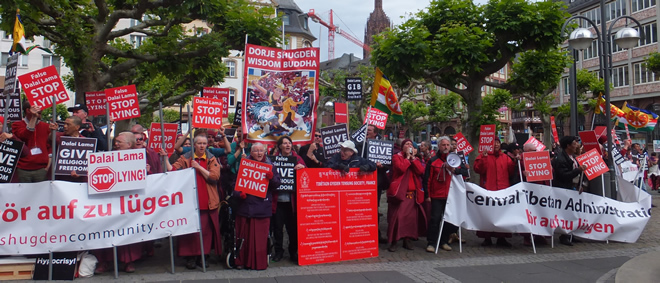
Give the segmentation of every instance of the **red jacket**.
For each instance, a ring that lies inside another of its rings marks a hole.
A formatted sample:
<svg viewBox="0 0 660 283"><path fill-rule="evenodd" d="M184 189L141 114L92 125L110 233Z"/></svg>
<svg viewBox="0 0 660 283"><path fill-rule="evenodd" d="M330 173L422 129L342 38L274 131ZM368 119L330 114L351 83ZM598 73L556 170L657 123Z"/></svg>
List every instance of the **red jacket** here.
<svg viewBox="0 0 660 283"><path fill-rule="evenodd" d="M422 186L420 177L424 174L424 167L419 159L416 159L412 162L402 156L404 155L400 152L392 156L392 183L396 183L393 181L403 178L407 171L411 171L408 180L408 191L416 191L416 202L421 204L424 200L424 194ZM394 190L398 189L390 186L390 190ZM392 192L395 194L397 192Z"/></svg>
<svg viewBox="0 0 660 283"><path fill-rule="evenodd" d="M447 199L448 194L452 178L452 174L442 167L446 160L447 154L442 154L440 157L435 159L434 161L426 165L429 171L427 185L429 197L433 199Z"/></svg>
<svg viewBox="0 0 660 283"><path fill-rule="evenodd" d="M49 124L38 120L34 131L27 130L27 125L24 119L20 121L17 121L12 124L12 132L17 138L25 143L23 150L27 150L27 154L22 154L22 157L18 161L17 168L25 170L35 170L44 168L47 166L49 158L48 156L51 152L51 146L48 140L48 138L51 132L49 128ZM42 152L33 156L31 151L34 148L39 148Z"/></svg>
<svg viewBox="0 0 660 283"><path fill-rule="evenodd" d="M504 189L510 186L509 178L510 174L515 174L515 165L511 159L507 155L500 152L495 153L490 153L485 157L480 154L477 158L474 165L475 172L480 173L481 186L488 190L495 191Z"/></svg>

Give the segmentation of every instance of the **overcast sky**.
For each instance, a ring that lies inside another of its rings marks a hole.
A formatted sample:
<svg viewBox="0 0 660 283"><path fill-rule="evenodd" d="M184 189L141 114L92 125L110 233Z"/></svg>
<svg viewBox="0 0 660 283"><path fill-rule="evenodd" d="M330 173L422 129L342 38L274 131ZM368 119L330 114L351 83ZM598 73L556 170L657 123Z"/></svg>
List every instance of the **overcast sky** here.
<svg viewBox="0 0 660 283"><path fill-rule="evenodd" d="M329 12L331 8L335 15L334 20L334 24L340 27L343 31L347 31L361 41L364 41L364 31L369 14L374 10L374 0L294 0L305 13L312 9L326 21L329 21ZM429 6L430 0L383 0L383 9L394 25L402 24L410 15ZM335 35L335 57L339 57L345 53L354 53L355 56L362 58L362 48L351 42L340 35ZM328 29L310 20L309 23L310 29L315 36L319 39L319 28L321 27L320 45L321 51L321 61L327 60L328 54ZM314 48L319 46L319 40L313 43ZM477 0L478 3L485 3L485 0Z"/></svg>

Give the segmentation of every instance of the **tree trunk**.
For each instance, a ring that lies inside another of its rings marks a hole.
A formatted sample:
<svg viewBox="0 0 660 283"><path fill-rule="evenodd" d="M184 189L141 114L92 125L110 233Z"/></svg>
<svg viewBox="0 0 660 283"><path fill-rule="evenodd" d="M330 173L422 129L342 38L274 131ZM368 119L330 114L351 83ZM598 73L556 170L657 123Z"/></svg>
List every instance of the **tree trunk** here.
<svg viewBox="0 0 660 283"><path fill-rule="evenodd" d="M550 119L550 114L541 114L540 117L543 127L543 139L541 142L545 145L550 149L552 148L552 140L553 142L552 133Z"/></svg>
<svg viewBox="0 0 660 283"><path fill-rule="evenodd" d="M474 163L478 155L479 135L478 126L475 127L476 121L481 114L482 101L481 92L481 88L484 84L484 80L476 82L473 82L472 87L468 89L468 95L464 98L469 115L468 116L467 122L463 128L463 134L474 149L469 155L470 173L470 181L476 184L479 184L479 175L474 170Z"/></svg>

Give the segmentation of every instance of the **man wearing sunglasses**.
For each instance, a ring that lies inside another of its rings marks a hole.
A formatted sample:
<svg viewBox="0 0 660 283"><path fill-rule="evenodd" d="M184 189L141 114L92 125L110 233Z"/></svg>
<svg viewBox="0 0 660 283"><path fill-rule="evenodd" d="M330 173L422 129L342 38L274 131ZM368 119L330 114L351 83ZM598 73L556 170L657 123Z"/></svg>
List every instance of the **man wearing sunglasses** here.
<svg viewBox="0 0 660 283"><path fill-rule="evenodd" d="M160 155L153 149L146 146L146 142L144 134L141 132L133 132L135 139L135 148L139 149L140 148L145 148L147 156L147 174L163 173L162 163L161 162Z"/></svg>
<svg viewBox="0 0 660 283"><path fill-rule="evenodd" d="M316 130L313 143L301 147L298 153L303 159L303 160L309 168L323 168L326 163L326 158L324 157L323 150L322 137L320 132Z"/></svg>

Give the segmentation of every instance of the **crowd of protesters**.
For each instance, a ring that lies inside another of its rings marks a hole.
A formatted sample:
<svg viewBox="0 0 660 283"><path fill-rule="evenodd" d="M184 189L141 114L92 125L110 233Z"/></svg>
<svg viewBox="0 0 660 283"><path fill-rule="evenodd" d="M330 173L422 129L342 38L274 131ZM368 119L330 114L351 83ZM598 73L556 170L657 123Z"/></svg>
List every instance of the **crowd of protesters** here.
<svg viewBox="0 0 660 283"><path fill-rule="evenodd" d="M456 153L456 141L446 136L438 137L436 146L427 141L417 143L409 139L400 139L395 142L391 166L366 160L362 144L347 140L340 144L340 152L328 157L324 156L321 132L315 132L312 143L299 147L287 136L280 137L271 149L266 144L245 142L241 128L236 129L235 136L228 138L223 127L217 130L196 129L192 137L186 133L177 137L174 153L168 157L164 150L156 151L147 145L148 130L139 125L132 126L131 131L116 133L112 142L108 141L104 133L87 120L87 108L81 104L67 109L74 114L64 121L63 132L58 132L56 136L97 138L97 150L102 151L112 144L112 150L145 149L147 158L147 174L154 174L189 168L195 169L203 247L200 247L200 235L194 234L177 237L177 255L185 258L185 268L194 269L208 262L212 252L219 256L229 251L222 251L220 203L230 198L234 204L236 244L240 246L235 259L235 268L262 270L268 268L268 259L277 262L283 260L287 251L290 260L297 262L297 248L296 193L277 190L281 178L274 167L266 176L270 183L264 198L233 190L242 158L271 164L270 156L293 156L296 161L294 170L305 168L329 168L346 172L352 168L377 174L378 204L384 192L387 197L387 227L379 227L379 243L388 245L387 251L396 252L400 242L405 249L413 250L413 242L424 236L427 241L426 252L436 252L436 247L451 252L451 244L458 241L458 228L450 223L442 223L452 177L470 178L469 162L461 162L460 166L450 166L447 159L450 153ZM41 109L24 102L24 120L12 123L12 134L2 133L0 140L15 139L24 142L25 146L17 166L14 182L31 183L47 180L52 166L51 132L59 125L40 121ZM491 191L503 190L526 179L527 174L521 161L522 152L536 151L532 145L504 144L495 138L494 151L479 153L472 168L479 176L480 186ZM583 151L578 138L569 136L561 139L551 150L554 187L589 192L589 185L579 178L586 167L578 165L574 158ZM660 172L655 152L646 158L640 145L628 141L616 146L623 157L637 164L647 162L649 178L652 182L652 189L657 190L660 185ZM125 272L135 272L134 262L145 256L153 256L154 249L161 246L159 240L118 247L117 258ZM510 233L478 231L477 236L483 239L482 246L510 247ZM108 270L113 254L111 249L93 251L99 261L95 273L102 273ZM58 176L62 181L87 182L86 178L73 171L70 176ZM560 235L560 243L571 246L579 240L568 235ZM379 139L377 128L368 125L366 139ZM531 234L523 235L524 245L530 245ZM545 237L533 236L536 243L545 244ZM606 146L602 145L602 152L606 156ZM272 251L268 243L268 239L272 240ZM285 244L285 230L288 240Z"/></svg>

